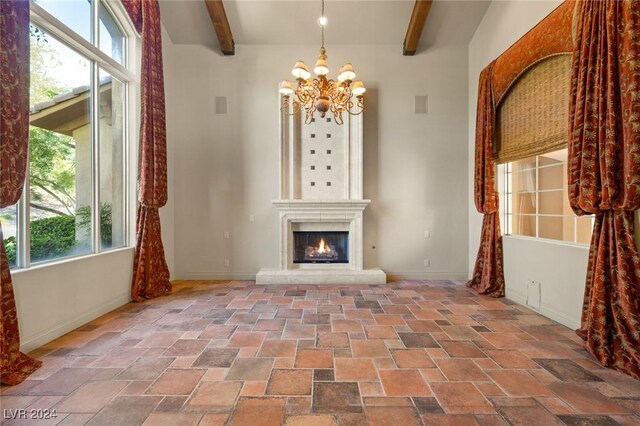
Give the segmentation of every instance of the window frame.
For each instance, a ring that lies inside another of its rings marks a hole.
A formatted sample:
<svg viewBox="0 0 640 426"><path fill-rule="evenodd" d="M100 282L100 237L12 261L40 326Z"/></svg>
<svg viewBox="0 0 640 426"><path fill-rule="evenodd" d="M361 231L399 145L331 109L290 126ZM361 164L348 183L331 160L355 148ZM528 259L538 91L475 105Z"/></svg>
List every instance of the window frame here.
<svg viewBox="0 0 640 426"><path fill-rule="evenodd" d="M513 204L513 190L510 178L513 174L512 165L513 161L504 163L498 165L498 173L501 178L499 182L499 190L503 215L503 233L505 236L532 240L537 240L566 245L582 247L587 247L591 244L577 241L578 233L578 219L583 216L560 214L556 214L540 213L540 193L561 192L565 193L563 189L552 189L540 190L540 170L555 167L561 167L567 163L561 163L546 165L540 165L540 157L546 154L535 155L535 165L524 170L526 171L535 170L535 191L527 191L525 192L535 194L535 213L520 213L521 216L535 217L535 236L516 234L512 233L513 227L513 214L512 210ZM540 217L573 218L573 240L557 239L540 236ZM591 224L593 229L595 216L591 214ZM528 157L522 160L530 159L533 157Z"/></svg>
<svg viewBox="0 0 640 426"><path fill-rule="evenodd" d="M17 242L16 263L12 271L26 270L34 267L47 266L72 260L130 248L133 234L132 226L135 222L135 214L132 206L135 200L135 180L132 174L135 170L136 152L133 148L138 146L140 74L139 58L141 45L140 38L120 1L94 0L91 3L91 42L87 40L36 3L31 0L30 9L30 23L40 28L59 42L90 62L91 94L90 112L91 122L90 126L91 144L90 154L91 176L91 250L86 253L71 255L34 262L30 258L30 161L27 161L27 171L22 196L16 206L16 238ZM124 241L123 246L112 248L102 248L100 238L100 159L99 116L100 88L99 77L101 69L123 83L123 165L122 169L123 185L122 189ZM121 64L100 49L100 6L111 14L125 37L123 64Z"/></svg>

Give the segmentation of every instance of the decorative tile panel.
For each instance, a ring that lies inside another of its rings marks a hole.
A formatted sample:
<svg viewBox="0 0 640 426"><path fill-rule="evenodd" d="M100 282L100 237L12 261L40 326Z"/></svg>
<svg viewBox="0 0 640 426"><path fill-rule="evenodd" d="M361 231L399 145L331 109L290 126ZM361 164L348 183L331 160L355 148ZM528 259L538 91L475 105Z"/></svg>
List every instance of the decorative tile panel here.
<svg viewBox="0 0 640 426"><path fill-rule="evenodd" d="M348 181L346 177L350 175L349 148L349 124L339 125L332 120L316 120L308 124L301 124L299 141L300 153L298 175L300 179L299 189L301 199L320 200L334 200L347 199L349 195Z"/></svg>

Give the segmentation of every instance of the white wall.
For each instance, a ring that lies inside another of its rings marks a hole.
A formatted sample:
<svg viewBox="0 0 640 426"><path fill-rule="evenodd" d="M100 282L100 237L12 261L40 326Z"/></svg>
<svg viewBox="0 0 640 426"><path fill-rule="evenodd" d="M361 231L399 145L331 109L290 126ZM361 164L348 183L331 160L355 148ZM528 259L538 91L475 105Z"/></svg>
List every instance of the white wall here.
<svg viewBox="0 0 640 426"><path fill-rule="evenodd" d="M130 301L133 254L133 248L126 248L107 253L75 259L14 272L12 274L21 338L21 347L23 351L30 351Z"/></svg>
<svg viewBox="0 0 640 426"><path fill-rule="evenodd" d="M290 68L297 59L313 64L319 46L300 46L238 45L234 57L224 57L200 45L174 45L172 51L174 63L166 77L172 99L168 120L169 132L176 140L173 199L175 203L175 276L186 279L238 278L253 279L260 268L278 266L278 215L270 200L278 198L278 81L290 77ZM365 97L367 109L364 120L364 197L373 200L365 212L365 267L379 266L391 274L416 278L466 278L468 273L467 100L467 46L434 46L414 57L402 57L400 45L388 46L328 46L330 68L333 74L343 62L351 62L369 89ZM414 95L429 95L428 115L413 114ZM215 115L215 96L227 96L229 114ZM431 239L424 239L425 229L431 233ZM424 267L424 259L430 259L431 267ZM222 238L225 231L230 231L230 239ZM224 267L224 259L230 260L230 267ZM255 215L255 222L249 222L249 215Z"/></svg>
<svg viewBox="0 0 640 426"><path fill-rule="evenodd" d="M539 294L540 300L538 312L571 328L578 328L580 324L581 311L588 259L588 247L546 240L506 236L504 240L503 248L505 264L504 269L507 297L526 306L528 298L535 304L537 286L528 287L528 280L540 283L540 289Z"/></svg>
<svg viewBox="0 0 640 426"><path fill-rule="evenodd" d="M575 329L580 323L580 308L582 303L588 254L588 247L546 241L504 236L505 281L507 297L525 304L527 292L526 280L533 280L541 283L540 313ZM482 215L477 212L473 203L473 180L475 133L475 125L478 78L481 70L502 53L558 6L562 1L493 1L487 10L483 19L469 45L469 147L468 152L469 188L469 271L472 272L478 248L482 222Z"/></svg>

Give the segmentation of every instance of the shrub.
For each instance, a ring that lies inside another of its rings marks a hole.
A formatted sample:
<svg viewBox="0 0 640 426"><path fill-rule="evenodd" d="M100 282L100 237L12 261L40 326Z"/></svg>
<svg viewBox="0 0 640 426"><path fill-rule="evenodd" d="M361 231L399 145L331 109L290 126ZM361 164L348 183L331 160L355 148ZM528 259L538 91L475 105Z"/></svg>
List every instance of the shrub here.
<svg viewBox="0 0 640 426"><path fill-rule="evenodd" d="M65 256L75 249L78 243L76 239L76 228L89 230L91 221L90 207L84 206L77 209L78 222L76 225L76 216L72 215L58 216L39 219L32 221L30 225L31 233L31 261L34 262L45 259ZM112 242L112 213L111 204L103 203L101 207L100 216L101 242L103 247L110 247ZM10 237L4 240L8 261L11 266L16 265L16 237Z"/></svg>
<svg viewBox="0 0 640 426"><path fill-rule="evenodd" d="M10 266L15 266L16 262L16 238L12 236L4 240L4 243L8 260Z"/></svg>
<svg viewBox="0 0 640 426"><path fill-rule="evenodd" d="M31 240L31 261L33 262L53 257L59 257L67 254L75 248L76 244L76 220L75 216L58 216L40 219L32 221L30 234Z"/></svg>
<svg viewBox="0 0 640 426"><path fill-rule="evenodd" d="M30 253L32 262L54 257L60 257L68 254L76 245L75 235L76 229L75 216L57 216L53 217L39 219L32 221L30 225L31 239ZM15 266L16 262L16 237L10 237L4 240L7 256L10 266Z"/></svg>

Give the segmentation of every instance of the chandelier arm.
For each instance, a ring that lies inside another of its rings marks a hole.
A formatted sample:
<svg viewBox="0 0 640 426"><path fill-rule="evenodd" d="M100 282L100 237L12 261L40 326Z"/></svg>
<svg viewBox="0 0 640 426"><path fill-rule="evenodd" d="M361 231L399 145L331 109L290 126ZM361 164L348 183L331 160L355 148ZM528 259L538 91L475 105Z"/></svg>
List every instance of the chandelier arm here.
<svg viewBox="0 0 640 426"><path fill-rule="evenodd" d="M334 119L338 125L342 125L344 123L343 119L342 114L341 112L336 113L335 111L334 113Z"/></svg>
<svg viewBox="0 0 640 426"><path fill-rule="evenodd" d="M306 115L305 122L306 124L310 124L312 121L312 119L316 109L315 106L315 104L311 103L308 109L306 109Z"/></svg>
<svg viewBox="0 0 640 426"><path fill-rule="evenodd" d="M352 112L353 104L353 102L349 102L349 107L347 111L350 115L355 116L362 114L365 110L364 104L362 96L358 96L356 107L360 109L359 110L358 112Z"/></svg>
<svg viewBox="0 0 640 426"><path fill-rule="evenodd" d="M296 90L296 94L302 106L308 114L313 107L314 101L317 95L318 90L314 81L310 81L303 85L299 86Z"/></svg>
<svg viewBox="0 0 640 426"><path fill-rule="evenodd" d="M338 104L339 107L343 109L347 109L346 106L349 103L352 96L351 90L349 86L343 85L337 83L333 80L329 80L328 82L330 98L334 104Z"/></svg>
<svg viewBox="0 0 640 426"><path fill-rule="evenodd" d="M342 125L344 121L343 122L342 112L343 110L336 104L331 104L330 109L332 112L334 116L334 118L337 124Z"/></svg>

